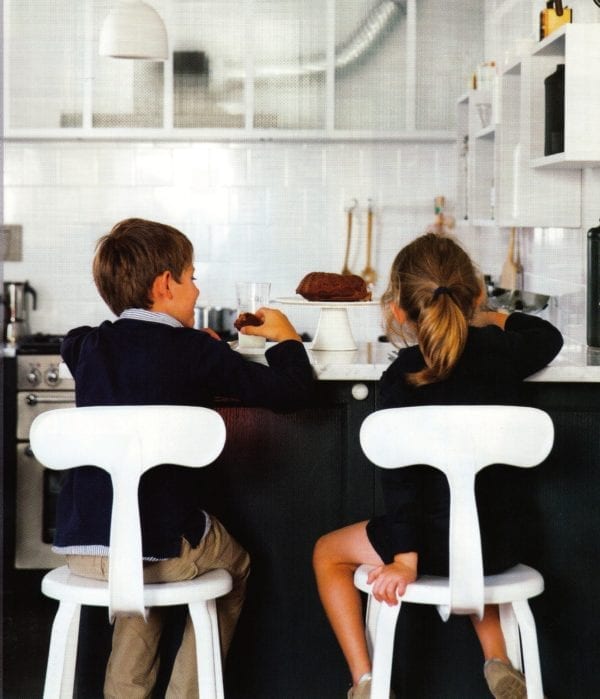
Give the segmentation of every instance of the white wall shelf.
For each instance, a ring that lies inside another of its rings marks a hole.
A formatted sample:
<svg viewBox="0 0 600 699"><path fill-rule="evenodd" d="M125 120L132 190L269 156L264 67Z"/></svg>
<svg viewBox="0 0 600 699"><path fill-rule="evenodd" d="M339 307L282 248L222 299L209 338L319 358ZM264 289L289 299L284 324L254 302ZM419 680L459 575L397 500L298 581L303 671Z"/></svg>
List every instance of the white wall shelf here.
<svg viewBox="0 0 600 699"><path fill-rule="evenodd" d="M600 103L600 23L585 24L568 24L561 27L534 47L531 58L531 147L530 151L531 165L536 168L570 168L597 167L600 163L600 133L597 107ZM539 126L544 124L544 79L556 70L558 64L565 64L564 141L564 152L544 156L544 129Z"/></svg>
<svg viewBox="0 0 600 699"><path fill-rule="evenodd" d="M457 131L459 154L468 142L468 157L459 158L458 186L459 218L469 220L476 225L519 226L550 226L577 228L581 226L581 198L582 168L600 166L600 131L598 127L597 110L588 105L600 105L600 23L565 25L542 41L533 43L524 55L509 57L498 76L497 102L493 108L495 124L483 129L477 118L475 105L482 99L476 90L459 97L457 105ZM544 156L545 126L545 78L556 70L558 63L565 63L565 125L564 152Z"/></svg>

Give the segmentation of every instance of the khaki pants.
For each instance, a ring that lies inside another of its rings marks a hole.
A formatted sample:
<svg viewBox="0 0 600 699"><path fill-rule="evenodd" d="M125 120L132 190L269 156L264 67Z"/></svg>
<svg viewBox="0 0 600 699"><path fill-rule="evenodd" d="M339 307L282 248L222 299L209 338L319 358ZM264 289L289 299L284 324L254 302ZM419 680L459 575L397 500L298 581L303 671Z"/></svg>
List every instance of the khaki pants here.
<svg viewBox="0 0 600 699"><path fill-rule="evenodd" d="M231 574L233 581L232 591L216 601L223 659L228 651L243 602L250 563L248 555L228 533L218 520L212 517L210 529L198 546L193 549L184 538L180 557L144 564L144 582L149 583L171 582L192 579L212 569L223 568ZM107 666L104 689L105 699L145 699L150 697L157 677L159 662L158 645L164 621L162 608L150 608L145 622L141 616L117 617L114 625L111 654ZM167 699L190 699L198 697L198 689L193 626L188 615L181 645L177 654L166 695ZM69 567L75 574L106 581L108 573L108 558L97 556L66 556Z"/></svg>

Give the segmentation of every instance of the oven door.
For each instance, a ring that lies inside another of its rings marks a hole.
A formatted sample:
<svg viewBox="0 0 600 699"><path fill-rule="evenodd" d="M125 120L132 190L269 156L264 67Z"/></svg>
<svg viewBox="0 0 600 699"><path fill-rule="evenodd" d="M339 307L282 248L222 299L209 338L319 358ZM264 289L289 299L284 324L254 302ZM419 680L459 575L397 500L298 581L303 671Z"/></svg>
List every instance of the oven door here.
<svg viewBox="0 0 600 699"><path fill-rule="evenodd" d="M17 392L17 440L28 440L30 428L33 421L37 415L49 410L68 407L75 407L75 395L73 391L49 391L44 390L40 391L33 390L31 391L21 391Z"/></svg>
<svg viewBox="0 0 600 699"><path fill-rule="evenodd" d="M35 417L43 412L59 408L75 406L75 396L73 391L19 391L17 395L17 430L15 534L15 568L50 569L64 564L64 557L52 552L51 547L53 541L56 504L63 472L46 469L35 458L28 442L30 428Z"/></svg>
<svg viewBox="0 0 600 699"><path fill-rule="evenodd" d="M55 508L62 472L45 469L35 458L28 442L17 443L16 521L15 526L15 568L50 569L64 564L65 560L63 556L53 553L51 549L53 538Z"/></svg>

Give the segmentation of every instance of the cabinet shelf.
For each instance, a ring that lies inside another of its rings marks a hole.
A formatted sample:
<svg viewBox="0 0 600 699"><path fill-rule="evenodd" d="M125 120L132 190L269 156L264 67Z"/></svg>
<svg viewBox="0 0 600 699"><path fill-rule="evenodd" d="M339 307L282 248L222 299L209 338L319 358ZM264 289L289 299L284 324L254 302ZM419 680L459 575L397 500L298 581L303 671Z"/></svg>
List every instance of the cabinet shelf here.
<svg viewBox="0 0 600 699"><path fill-rule="evenodd" d="M564 152L533 159L529 162L532 168L546 168L579 169L590 167L598 167L600 163L598 159L587 158L583 159L576 159Z"/></svg>
<svg viewBox="0 0 600 699"><path fill-rule="evenodd" d="M132 128L64 128L14 129L4 128L4 141L13 142L24 140L46 140L50 141L71 140L102 141L182 141L247 142L290 141L339 142L350 141L373 142L426 142L453 143L456 139L455 131L431 130L408 130L389 132L384 132L361 130L306 130L230 129L208 128L199 129Z"/></svg>
<svg viewBox="0 0 600 699"><path fill-rule="evenodd" d="M476 132L474 136L477 139L493 139L495 136L496 127L495 124L492 124Z"/></svg>

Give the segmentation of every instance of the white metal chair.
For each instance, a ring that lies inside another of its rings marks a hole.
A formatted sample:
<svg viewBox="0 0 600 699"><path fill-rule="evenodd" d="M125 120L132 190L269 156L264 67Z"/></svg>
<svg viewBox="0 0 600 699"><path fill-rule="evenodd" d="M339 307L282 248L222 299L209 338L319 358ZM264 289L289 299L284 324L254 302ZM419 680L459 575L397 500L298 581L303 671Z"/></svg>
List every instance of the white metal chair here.
<svg viewBox="0 0 600 699"><path fill-rule="evenodd" d="M50 571L42 580L42 593L60 602L52 630L43 698L72 697L73 693L81 605L108 606L110 621L118 614L145 614L145 607L182 605L187 603L195 632L199 688L202 699L223 699L224 695L218 626L215 599L228 593L233 585L228 571L217 569L190 581L144 585L138 498L138 484L143 473L158 464L175 464L192 467L203 467L214 461L223 449L226 433L223 421L219 414L206 408L182 406L110 406L61 409L42 413L34 421L30 432L31 445L37 459L47 467L60 470L85 465L95 465L109 472L113 486L113 501L110 540L110 564L107 582L76 576L65 566Z"/></svg>
<svg viewBox="0 0 600 699"><path fill-rule="evenodd" d="M361 425L360 440L363 451L372 463L388 469L420 464L434 466L445 473L450 487L449 577L423 576L408 586L398 605L390 606L378 602L369 593L366 620L367 640L373 663L372 698L389 697L395 629L402 602L436 605L443 620L447 620L450 614L476 614L481 618L485 604L498 604L509 657L514 667L525 671L528 699L542 699L543 695L538 646L534 620L527 600L543 592L544 582L539 572L525 565L518 565L501 574L484 577L483 572L479 526L474 489L476 473L488 465L498 463L522 467L532 467L544 460L552 448L554 433L552 421L546 413L535 408L504 406L421 406L382 410L369 415ZM370 593L367 577L372 566L362 565L355 571L354 582L358 589Z"/></svg>

